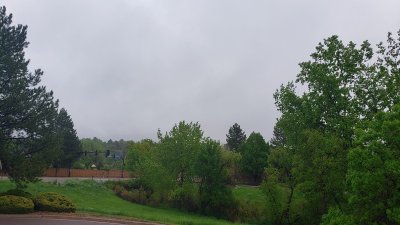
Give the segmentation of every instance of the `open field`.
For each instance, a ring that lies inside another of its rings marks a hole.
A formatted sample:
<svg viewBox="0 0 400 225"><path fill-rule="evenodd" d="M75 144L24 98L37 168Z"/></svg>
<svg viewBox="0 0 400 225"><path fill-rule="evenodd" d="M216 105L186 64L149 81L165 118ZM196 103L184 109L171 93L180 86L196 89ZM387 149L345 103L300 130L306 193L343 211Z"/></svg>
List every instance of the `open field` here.
<svg viewBox="0 0 400 225"><path fill-rule="evenodd" d="M83 181L69 181L63 184L46 183L42 182L34 184L29 184L27 189L30 193L35 194L42 192L57 192L62 194L73 200L76 203L78 212L115 216L128 217L138 219L158 222L166 224L199 225L224 225L233 224L231 222L189 213L185 213L174 209L155 208L147 206L136 204L123 200L118 197L110 190L105 187L100 183L88 180ZM0 181L0 193L9 189L14 188L14 184L8 181Z"/></svg>

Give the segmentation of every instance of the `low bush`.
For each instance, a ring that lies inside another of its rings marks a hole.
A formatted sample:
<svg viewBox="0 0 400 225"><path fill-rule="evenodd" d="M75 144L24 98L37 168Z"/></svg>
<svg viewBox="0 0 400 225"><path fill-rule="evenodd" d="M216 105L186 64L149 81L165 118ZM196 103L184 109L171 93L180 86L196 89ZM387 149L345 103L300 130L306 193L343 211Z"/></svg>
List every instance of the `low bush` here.
<svg viewBox="0 0 400 225"><path fill-rule="evenodd" d="M40 211L61 212L75 212L76 208L76 207L72 202L72 201L68 199L64 196L60 194L52 192L45 192L47 193L42 193L37 196L34 200L35 208L36 209Z"/></svg>
<svg viewBox="0 0 400 225"><path fill-rule="evenodd" d="M235 200L233 195L231 189L224 186L220 186L218 187L213 187L213 189L205 191L200 194L200 212L205 215L213 216L219 218L230 219L228 220L234 221L238 219L237 216L239 207L238 206L238 201Z"/></svg>
<svg viewBox="0 0 400 225"><path fill-rule="evenodd" d="M14 214L25 213L30 213L34 211L34 205L31 199L19 196L9 195L3 195L5 196L0 196L0 213Z"/></svg>
<svg viewBox="0 0 400 225"><path fill-rule="evenodd" d="M264 219L264 210L252 202L251 202L247 200L242 200L238 202L238 204L236 218L234 216L233 218L242 222L244 222L252 224L261 224Z"/></svg>
<svg viewBox="0 0 400 225"><path fill-rule="evenodd" d="M0 193L0 196L10 195L24 197L32 200L33 199L33 195L30 193L20 189L11 189L2 193Z"/></svg>
<svg viewBox="0 0 400 225"><path fill-rule="evenodd" d="M126 189L125 187L118 184L117 184L113 187L113 191L120 197L125 200L136 203L148 205L158 205L157 203L152 204L153 202L154 201L150 201L151 193L148 192L143 188L142 187L138 189Z"/></svg>

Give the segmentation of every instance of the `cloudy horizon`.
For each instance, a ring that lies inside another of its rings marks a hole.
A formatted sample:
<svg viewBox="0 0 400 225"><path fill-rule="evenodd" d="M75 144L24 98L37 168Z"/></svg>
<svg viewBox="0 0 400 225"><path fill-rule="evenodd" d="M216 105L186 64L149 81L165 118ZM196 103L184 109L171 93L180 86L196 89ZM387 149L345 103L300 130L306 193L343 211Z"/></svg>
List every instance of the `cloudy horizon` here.
<svg viewBox="0 0 400 225"><path fill-rule="evenodd" d="M304 0L300 1L174 1L119 0L115 1L80 0L64 1L40 0L36 1L6 0L1 4L6 6L7 12L13 14L13 23L28 25L28 40L30 44L26 51L26 57L31 60L30 69L41 68L44 72L42 82L60 101L60 108L64 107L71 116L80 138L95 137L105 140L111 139L139 140L145 138L156 138L157 128L164 132L168 131L181 120L199 122L205 134L224 143L229 127L237 122L248 135L253 131L260 132L267 141L272 137L273 126L278 116L272 95L281 84L294 80L299 70L298 63L309 60L317 44L332 35L338 35L344 42L353 41L358 44L367 39L373 45L386 40L387 32L397 32L400 28L400 1L347 1L343 0L331 1Z"/></svg>

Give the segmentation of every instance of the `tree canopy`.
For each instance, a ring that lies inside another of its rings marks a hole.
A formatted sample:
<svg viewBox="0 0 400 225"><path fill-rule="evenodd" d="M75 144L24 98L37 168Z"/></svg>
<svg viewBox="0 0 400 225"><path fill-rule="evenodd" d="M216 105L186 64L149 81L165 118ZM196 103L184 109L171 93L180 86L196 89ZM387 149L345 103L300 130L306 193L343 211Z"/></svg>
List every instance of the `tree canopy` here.
<svg viewBox="0 0 400 225"><path fill-rule="evenodd" d="M56 121L58 132L61 140L61 144L62 156L58 159L57 166L62 167L67 167L65 168L71 167L76 160L79 159L82 154L82 150L80 141L78 137L72 120L70 116L63 107L58 114Z"/></svg>
<svg viewBox="0 0 400 225"><path fill-rule="evenodd" d="M233 151L239 151L240 146L246 141L246 135L245 133L237 123L236 123L231 127L230 127L227 136L226 134L227 139L226 137L227 144L229 149Z"/></svg>
<svg viewBox="0 0 400 225"><path fill-rule="evenodd" d="M262 175L267 164L268 157L269 151L269 145L265 141L261 134L253 132L246 141L241 147L240 151L242 156L242 165L243 171L251 176L255 182L261 179Z"/></svg>
<svg viewBox="0 0 400 225"><path fill-rule="evenodd" d="M52 91L48 92L45 87L40 85L41 78L43 71L37 69L32 72L28 71L29 60L25 59L25 49L29 44L26 40L27 30L27 26L12 24L12 14L7 14L5 7L0 7L0 157L4 169L12 180L20 184L26 181L32 181L37 176L41 174L43 169L51 164L60 154L60 147L58 143L57 132L57 124L56 126L58 101L54 99Z"/></svg>

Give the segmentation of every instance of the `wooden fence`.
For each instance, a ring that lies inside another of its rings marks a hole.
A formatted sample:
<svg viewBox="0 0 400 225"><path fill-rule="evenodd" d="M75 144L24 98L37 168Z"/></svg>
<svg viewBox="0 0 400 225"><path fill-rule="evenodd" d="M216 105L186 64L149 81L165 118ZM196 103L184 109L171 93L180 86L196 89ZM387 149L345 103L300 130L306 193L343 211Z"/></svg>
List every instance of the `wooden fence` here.
<svg viewBox="0 0 400 225"><path fill-rule="evenodd" d="M91 170L79 169L59 168L50 168L44 171L43 177L85 177L106 178L128 178L132 177L130 173L126 171L120 170ZM0 172L0 176L6 176L6 174L1 171Z"/></svg>

